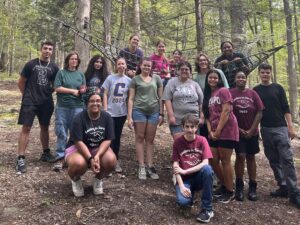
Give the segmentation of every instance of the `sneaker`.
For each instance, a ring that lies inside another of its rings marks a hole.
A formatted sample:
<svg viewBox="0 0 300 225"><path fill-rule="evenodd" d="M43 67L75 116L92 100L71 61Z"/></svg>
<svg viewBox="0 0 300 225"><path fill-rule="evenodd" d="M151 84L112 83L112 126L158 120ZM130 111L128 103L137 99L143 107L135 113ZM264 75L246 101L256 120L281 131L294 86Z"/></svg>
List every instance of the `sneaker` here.
<svg viewBox="0 0 300 225"><path fill-rule="evenodd" d="M211 210L202 209L198 216L197 216L196 220L202 222L206 223L210 222L210 220L213 216L214 218L214 212Z"/></svg>
<svg viewBox="0 0 300 225"><path fill-rule="evenodd" d="M94 177L93 190L94 195L99 195L103 194L103 181L101 179L95 178Z"/></svg>
<svg viewBox="0 0 300 225"><path fill-rule="evenodd" d="M118 160L117 163L115 167L115 172L120 173L122 172L122 169Z"/></svg>
<svg viewBox="0 0 300 225"><path fill-rule="evenodd" d="M155 180L159 179L159 177L157 173L155 168L152 166L153 167L148 167L147 170L147 174L151 179L155 179Z"/></svg>
<svg viewBox="0 0 300 225"><path fill-rule="evenodd" d="M64 165L64 161L62 160L58 161L58 162L54 164L53 169L53 171L58 172L59 172L63 169Z"/></svg>
<svg viewBox="0 0 300 225"><path fill-rule="evenodd" d="M138 178L141 180L146 180L147 179L146 168L144 166L140 166L139 169L138 174Z"/></svg>
<svg viewBox="0 0 300 225"><path fill-rule="evenodd" d="M40 161L45 162L55 162L57 161L60 159L58 159L55 161L55 157L51 154L50 149L49 149L45 151L41 154Z"/></svg>
<svg viewBox="0 0 300 225"><path fill-rule="evenodd" d="M236 188L235 193L235 199L238 201L243 201L244 199L244 193L243 188L244 190L244 184L243 179L239 178L237 178L235 182L236 187L235 190Z"/></svg>
<svg viewBox="0 0 300 225"><path fill-rule="evenodd" d="M26 171L26 162L25 158L17 158L16 167L17 174L18 173L25 173Z"/></svg>
<svg viewBox="0 0 300 225"><path fill-rule="evenodd" d="M273 197L277 197L288 198L288 190L286 185L283 185L279 187L280 188L272 192L270 192L270 196Z"/></svg>
<svg viewBox="0 0 300 225"><path fill-rule="evenodd" d="M72 184L72 189L75 197L83 197L84 195L84 191L81 179L80 179L76 181L71 180Z"/></svg>
<svg viewBox="0 0 300 225"><path fill-rule="evenodd" d="M298 193L290 196L290 201L289 199L290 203L291 203L297 207L299 210L300 208L300 194Z"/></svg>
<svg viewBox="0 0 300 225"><path fill-rule="evenodd" d="M226 192L222 194L223 195L219 197L218 200L219 202L224 203L226 203L224 204L228 203L234 199L234 193L232 192L230 192L226 190Z"/></svg>
<svg viewBox="0 0 300 225"><path fill-rule="evenodd" d="M220 187L216 189L213 191L213 196L217 198L221 196L222 196L222 194L226 192L226 187L224 185L220 185L222 186L218 186Z"/></svg>
<svg viewBox="0 0 300 225"><path fill-rule="evenodd" d="M257 191L256 193L257 187L257 182L253 181L250 180L249 182L249 186L248 199L251 201L257 201Z"/></svg>

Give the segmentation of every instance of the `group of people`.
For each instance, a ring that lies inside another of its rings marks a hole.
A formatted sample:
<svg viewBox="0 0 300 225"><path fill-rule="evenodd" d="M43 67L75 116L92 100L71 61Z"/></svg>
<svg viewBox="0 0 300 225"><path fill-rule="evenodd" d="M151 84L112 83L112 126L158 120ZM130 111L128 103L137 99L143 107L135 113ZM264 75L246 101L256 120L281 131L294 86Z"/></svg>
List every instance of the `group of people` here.
<svg viewBox="0 0 300 225"><path fill-rule="evenodd" d="M139 36L133 34L129 40L129 46L121 50L116 61L115 73L109 74L105 58L98 55L92 57L84 74L78 70L80 59L77 52L72 52L65 58L64 69L60 70L50 59L54 45L50 42L42 42L40 58L29 61L24 67L18 83L22 96L22 101L18 123L23 126L20 134L16 169L18 173L26 172L25 150L33 120L37 115L40 126L40 137L43 150L41 160L47 162L56 162L55 169L61 169L64 163L67 165L74 195L78 197L85 195L80 177L91 167L95 174L93 189L94 195L103 194L103 184L102 179L113 171L122 172L119 156L121 135L126 119L129 128L135 130L135 140L136 158L138 162L138 179L160 179L153 161L154 143L157 127L163 124L166 116L174 142L172 158L177 202L184 206L192 206L195 192L202 188L201 211L197 218L201 222L209 222L213 216L212 197L223 203L227 203L234 199L244 201L244 169L246 160L249 181L248 200L257 201L257 194L256 167L255 156L259 151L259 123L265 153L272 169L279 188L270 194L274 197L289 197L290 202L300 208L300 192L297 186L297 178L290 141L295 135L285 91L280 85L271 82L272 67L265 62L260 65L257 71L262 82L253 89L246 88L247 78L250 70L248 60L243 54L235 52L233 45L229 40L221 44L222 55L218 57L213 65L206 54L200 52L195 59L196 76L193 76L191 64L185 60L180 50L173 51L173 59L169 60L165 55L166 45L162 40L157 42L157 52L148 58L143 56L143 52L139 47ZM56 154L52 155L49 148L49 126L54 107L52 96L53 90L58 94L55 112ZM213 179L215 173L220 185L213 192ZM234 172L230 161L234 150L236 154Z"/></svg>

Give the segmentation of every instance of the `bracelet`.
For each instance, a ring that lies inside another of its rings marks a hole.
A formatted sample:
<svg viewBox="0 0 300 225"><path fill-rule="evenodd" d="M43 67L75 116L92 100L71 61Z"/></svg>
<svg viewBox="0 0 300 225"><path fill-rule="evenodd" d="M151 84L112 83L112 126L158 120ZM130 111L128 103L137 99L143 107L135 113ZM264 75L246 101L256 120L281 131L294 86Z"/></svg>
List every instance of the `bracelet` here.
<svg viewBox="0 0 300 225"><path fill-rule="evenodd" d="M165 117L164 116L164 114L160 113L159 112L159 116Z"/></svg>
<svg viewBox="0 0 300 225"><path fill-rule="evenodd" d="M87 161L88 165L92 164L91 163L91 160L94 159L94 156L90 156Z"/></svg>

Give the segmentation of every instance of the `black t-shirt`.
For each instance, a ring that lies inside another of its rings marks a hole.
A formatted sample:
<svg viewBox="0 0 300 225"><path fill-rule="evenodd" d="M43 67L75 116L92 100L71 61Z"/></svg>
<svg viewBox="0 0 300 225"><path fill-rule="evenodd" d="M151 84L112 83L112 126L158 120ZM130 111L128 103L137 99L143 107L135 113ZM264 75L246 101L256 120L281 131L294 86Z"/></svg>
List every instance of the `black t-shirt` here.
<svg viewBox="0 0 300 225"><path fill-rule="evenodd" d="M261 84L253 88L258 94L262 101L265 107L263 111L263 116L261 122L261 126L266 127L274 127L287 126L286 121L284 115L286 113L290 113L290 111L288 103L285 92L282 86L278 84L274 83L271 84L266 86Z"/></svg>
<svg viewBox="0 0 300 225"><path fill-rule="evenodd" d="M234 80L234 76L237 70L242 70L247 74L250 72L249 67L249 62L247 58L241 53L234 52L233 55L229 56L225 55L222 55L216 59L215 63L215 67L222 70L224 73L227 79L228 83L230 87L231 88L235 86ZM222 61L224 60L227 60L231 63L223 64L217 64ZM242 59L240 60L236 60L238 61L230 62L233 61L233 60L238 57Z"/></svg>
<svg viewBox="0 0 300 225"><path fill-rule="evenodd" d="M75 144L76 141L82 141L86 144L88 148L95 148L99 147L104 140L113 140L115 137L114 132L113 121L109 113L105 112L106 111L101 111L100 117L96 120L91 120L88 115L87 110L85 110L80 113L74 118L73 123L70 134L70 138L67 145L68 147Z"/></svg>
<svg viewBox="0 0 300 225"><path fill-rule="evenodd" d="M22 98L22 105L38 105L43 104L48 101L52 101L53 84L57 73L59 69L55 63L51 62L47 62L40 60L37 58L26 63L20 75L23 76L27 79L25 86L24 94Z"/></svg>

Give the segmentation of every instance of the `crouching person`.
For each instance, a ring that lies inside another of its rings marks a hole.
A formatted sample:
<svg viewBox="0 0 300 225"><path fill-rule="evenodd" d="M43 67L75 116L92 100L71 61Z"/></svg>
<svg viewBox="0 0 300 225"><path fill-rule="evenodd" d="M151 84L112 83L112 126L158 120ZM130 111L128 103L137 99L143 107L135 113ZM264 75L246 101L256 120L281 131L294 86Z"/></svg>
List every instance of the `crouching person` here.
<svg viewBox="0 0 300 225"><path fill-rule="evenodd" d="M212 207L213 174L213 170L210 166L208 160L213 157L208 143L206 138L195 134L198 130L199 118L192 114L188 114L182 119L183 135L174 141L173 150L173 157L172 155L174 173L176 177L176 198L179 205L187 207L192 206L195 192L202 189L201 210L197 218L198 221L203 222L209 222L214 215Z"/></svg>
<svg viewBox="0 0 300 225"><path fill-rule="evenodd" d="M102 104L101 98L98 91L92 89L88 91L86 101L87 109L78 114L74 119L67 150L66 151L65 159L68 166L68 174L72 181L72 189L75 196L80 197L84 196L84 191L80 177L86 172L89 166L95 174L93 186L93 193L96 195L103 194L103 187L102 178L104 177L114 170L116 163L116 159L115 155L110 147L111 141L114 138L113 123L111 116L106 112L101 110Z"/></svg>

